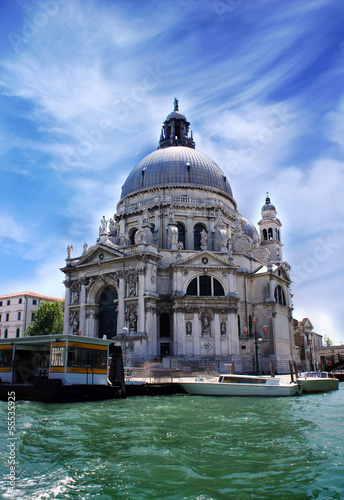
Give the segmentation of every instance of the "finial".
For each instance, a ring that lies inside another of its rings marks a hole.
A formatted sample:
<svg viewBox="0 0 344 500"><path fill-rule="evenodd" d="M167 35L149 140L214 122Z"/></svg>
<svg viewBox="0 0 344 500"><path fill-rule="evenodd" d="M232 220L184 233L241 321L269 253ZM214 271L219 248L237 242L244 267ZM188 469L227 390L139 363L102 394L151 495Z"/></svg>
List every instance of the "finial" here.
<svg viewBox="0 0 344 500"><path fill-rule="evenodd" d="M177 99L175 97L174 102L174 111L179 111L179 103Z"/></svg>
<svg viewBox="0 0 344 500"><path fill-rule="evenodd" d="M269 194L270 193L266 192L266 197L265 204L270 204L270 201Z"/></svg>

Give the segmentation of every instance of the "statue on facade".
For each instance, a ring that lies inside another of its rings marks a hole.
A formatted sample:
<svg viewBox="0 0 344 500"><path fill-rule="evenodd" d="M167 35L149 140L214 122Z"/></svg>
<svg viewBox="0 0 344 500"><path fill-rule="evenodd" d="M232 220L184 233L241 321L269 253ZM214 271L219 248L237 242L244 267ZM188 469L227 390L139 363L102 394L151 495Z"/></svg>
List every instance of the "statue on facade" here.
<svg viewBox="0 0 344 500"><path fill-rule="evenodd" d="M174 111L179 111L179 103L177 99L175 97L174 102Z"/></svg>
<svg viewBox="0 0 344 500"><path fill-rule="evenodd" d="M208 315L206 314L205 314L202 319L202 335L210 335L210 320Z"/></svg>
<svg viewBox="0 0 344 500"><path fill-rule="evenodd" d="M85 241L83 247L83 254L85 254L88 250L88 245Z"/></svg>
<svg viewBox="0 0 344 500"><path fill-rule="evenodd" d="M192 325L191 321L187 321L186 324L186 335L192 335Z"/></svg>
<svg viewBox="0 0 344 500"><path fill-rule="evenodd" d="M174 210L172 206L170 206L169 211L169 218L171 223L174 223L175 221L175 215Z"/></svg>
<svg viewBox="0 0 344 500"><path fill-rule="evenodd" d="M70 259L71 257L71 253L74 249L72 244L71 246L67 246L67 258Z"/></svg>
<svg viewBox="0 0 344 500"><path fill-rule="evenodd" d="M128 296L130 297L132 297L136 296L136 281L133 280L135 279L130 279L128 282Z"/></svg>
<svg viewBox="0 0 344 500"><path fill-rule="evenodd" d="M123 233L121 233L119 237L119 241L121 246L125 246L125 239L126 241L125 234Z"/></svg>
<svg viewBox="0 0 344 500"><path fill-rule="evenodd" d="M221 322L221 335L226 335L226 324L225 322Z"/></svg>
<svg viewBox="0 0 344 500"><path fill-rule="evenodd" d="M109 221L106 220L104 215L101 220L101 224L99 228L99 234L107 234L108 232L108 227Z"/></svg>
<svg viewBox="0 0 344 500"><path fill-rule="evenodd" d="M150 218L150 216L148 210L144 210L142 217L143 226L144 225L149 224Z"/></svg>
<svg viewBox="0 0 344 500"><path fill-rule="evenodd" d="M201 233L201 248L203 247L207 248L207 232L203 229Z"/></svg>

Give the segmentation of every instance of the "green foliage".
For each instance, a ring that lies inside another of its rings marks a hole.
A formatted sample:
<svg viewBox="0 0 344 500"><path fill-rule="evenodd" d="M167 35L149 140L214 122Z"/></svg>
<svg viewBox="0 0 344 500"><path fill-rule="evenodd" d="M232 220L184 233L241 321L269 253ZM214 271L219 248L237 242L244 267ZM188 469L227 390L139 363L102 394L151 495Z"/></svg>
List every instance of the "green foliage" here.
<svg viewBox="0 0 344 500"><path fill-rule="evenodd" d="M327 347L329 347L333 345L333 341L329 335L325 335L323 339L323 345Z"/></svg>
<svg viewBox="0 0 344 500"><path fill-rule="evenodd" d="M57 335L63 333L63 316L64 316L61 302L55 302L51 303L47 302L43 302L38 308L35 314L34 320L28 326L25 332L25 336L50 335Z"/></svg>

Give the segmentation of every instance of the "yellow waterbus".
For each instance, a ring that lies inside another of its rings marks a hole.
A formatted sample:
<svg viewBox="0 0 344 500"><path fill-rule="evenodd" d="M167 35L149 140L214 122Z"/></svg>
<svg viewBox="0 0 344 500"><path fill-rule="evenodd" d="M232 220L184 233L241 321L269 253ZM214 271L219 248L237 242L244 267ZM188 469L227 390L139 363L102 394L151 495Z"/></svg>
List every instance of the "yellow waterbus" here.
<svg viewBox="0 0 344 500"><path fill-rule="evenodd" d="M0 339L0 400L8 400L8 393L14 391L16 400L33 400L61 402L66 401L73 401L96 400L125 397L123 366L121 348L113 345L113 340L71 335L44 335L39 336L5 339Z"/></svg>

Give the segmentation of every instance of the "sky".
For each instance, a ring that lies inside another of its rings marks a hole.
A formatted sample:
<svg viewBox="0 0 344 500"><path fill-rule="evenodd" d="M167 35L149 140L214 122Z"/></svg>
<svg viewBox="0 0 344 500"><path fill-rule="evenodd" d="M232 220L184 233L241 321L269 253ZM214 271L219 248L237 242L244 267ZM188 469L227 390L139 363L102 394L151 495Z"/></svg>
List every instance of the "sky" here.
<svg viewBox="0 0 344 500"><path fill-rule="evenodd" d="M310 318L316 332L330 336L337 344L344 340L342 325L344 269L343 253L344 237L343 169L344 131L344 5L342 0L262 0L258 2L233 0L0 0L0 294L28 291L59 297L64 296L63 273L68 244L74 246L73 256L81 255L84 242L95 244L101 217L111 218L115 212L124 180L138 162L157 147L162 123L172 110L175 96L179 101L179 109L190 121L197 149L212 158L221 168L229 180L240 213L257 224L267 191L282 223L283 258L291 265L294 318Z"/></svg>

